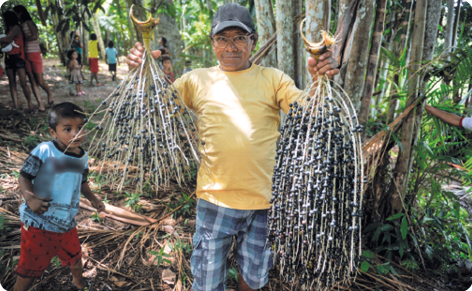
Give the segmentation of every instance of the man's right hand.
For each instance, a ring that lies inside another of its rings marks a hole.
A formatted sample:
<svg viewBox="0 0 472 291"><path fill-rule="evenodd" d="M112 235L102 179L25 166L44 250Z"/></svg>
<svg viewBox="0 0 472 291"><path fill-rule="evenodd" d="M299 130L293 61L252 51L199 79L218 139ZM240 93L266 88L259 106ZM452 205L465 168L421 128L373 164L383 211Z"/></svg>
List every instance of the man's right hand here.
<svg viewBox="0 0 472 291"><path fill-rule="evenodd" d="M40 215L44 214L48 209L51 206L49 202L53 201L51 200L53 199L47 199L34 196L31 195L26 201L26 202L30 208L35 214Z"/></svg>
<svg viewBox="0 0 472 291"><path fill-rule="evenodd" d="M139 66L140 65L142 61L142 57L144 52L144 48L140 42L137 42L134 48L130 49L130 53L127 57L126 61L127 65L128 63L129 69L132 69ZM157 50L152 52L152 56L156 59L157 58L161 55L161 50Z"/></svg>

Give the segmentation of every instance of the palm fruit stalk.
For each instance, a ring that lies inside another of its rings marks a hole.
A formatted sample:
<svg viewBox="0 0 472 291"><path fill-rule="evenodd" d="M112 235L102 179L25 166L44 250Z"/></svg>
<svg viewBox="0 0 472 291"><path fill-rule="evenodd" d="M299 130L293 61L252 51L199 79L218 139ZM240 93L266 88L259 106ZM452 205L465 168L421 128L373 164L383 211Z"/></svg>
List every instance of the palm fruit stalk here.
<svg viewBox="0 0 472 291"><path fill-rule="evenodd" d="M105 182L113 189L121 190L124 185L130 182L135 186L137 191L141 192L146 185L153 185L159 187L168 186L171 181L175 181L179 184L185 183L189 176L191 168L197 166L200 161L197 151L198 137L196 127L196 118L186 106L178 91L168 82L166 76L155 62L151 54L150 39L152 32L160 20L151 18L144 22L138 21L133 15L133 6L129 14L143 35L145 52L140 66L132 70L93 114L104 113L104 117L91 133L93 134L92 145L89 151L91 155L100 157L100 173L104 175Z"/></svg>
<svg viewBox="0 0 472 291"><path fill-rule="evenodd" d="M362 130L349 97L337 84L333 83L325 76L319 76L292 104L282 127L280 141L278 145L274 170L271 203L268 226L269 233L267 242L273 248L275 261L281 276L285 282L298 282L308 290L328 290L337 283L341 283L356 275L361 253L361 225L364 182L363 161L360 134ZM324 39L320 44L307 41L302 31L303 21L300 27L307 51L316 58L325 52L335 41L323 32Z"/></svg>

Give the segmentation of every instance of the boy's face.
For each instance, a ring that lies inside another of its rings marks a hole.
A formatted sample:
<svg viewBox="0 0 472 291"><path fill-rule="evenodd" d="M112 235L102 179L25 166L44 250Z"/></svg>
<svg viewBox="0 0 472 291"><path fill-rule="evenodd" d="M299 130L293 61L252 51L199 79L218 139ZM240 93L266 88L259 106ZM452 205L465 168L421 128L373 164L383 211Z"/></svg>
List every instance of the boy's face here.
<svg viewBox="0 0 472 291"><path fill-rule="evenodd" d="M80 151L78 148L83 141L84 137L84 133L83 129L84 123L84 119L79 117L74 118L61 118L55 130L49 127L49 131L52 136L64 149L68 147L69 151L76 152ZM72 143L72 141L75 137L75 139Z"/></svg>

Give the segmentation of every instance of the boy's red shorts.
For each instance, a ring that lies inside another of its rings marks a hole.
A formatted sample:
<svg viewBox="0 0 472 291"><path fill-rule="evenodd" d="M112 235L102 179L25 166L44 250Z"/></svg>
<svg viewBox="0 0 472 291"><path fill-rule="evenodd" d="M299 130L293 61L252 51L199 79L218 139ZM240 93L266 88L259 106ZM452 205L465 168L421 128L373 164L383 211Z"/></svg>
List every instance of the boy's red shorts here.
<svg viewBox="0 0 472 291"><path fill-rule="evenodd" d="M89 58L90 69L91 73L98 73L99 69L98 58Z"/></svg>
<svg viewBox="0 0 472 291"><path fill-rule="evenodd" d="M82 257L81 247L76 227L67 233L58 233L39 229L34 227L29 227L27 231L22 222L21 233L21 241L20 260L15 270L18 276L29 278L40 277L50 264L52 258L57 255L61 261L63 266L74 266Z"/></svg>

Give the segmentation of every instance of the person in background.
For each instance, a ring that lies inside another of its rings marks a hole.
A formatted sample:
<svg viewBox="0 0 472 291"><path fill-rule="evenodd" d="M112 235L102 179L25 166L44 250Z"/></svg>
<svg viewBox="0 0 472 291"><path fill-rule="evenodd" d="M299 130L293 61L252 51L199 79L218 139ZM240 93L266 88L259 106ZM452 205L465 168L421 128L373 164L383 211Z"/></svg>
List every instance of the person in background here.
<svg viewBox="0 0 472 291"><path fill-rule="evenodd" d="M167 46L167 39L165 37L161 37L158 42L159 44L159 49L164 49L165 51L166 52L162 55L168 55L170 58L171 54Z"/></svg>
<svg viewBox="0 0 472 291"><path fill-rule="evenodd" d="M425 110L429 113L445 122L449 124L457 127L461 127L470 130L472 130L472 118L465 117L461 117L454 114L443 111L427 104L425 106Z"/></svg>
<svg viewBox="0 0 472 291"><path fill-rule="evenodd" d="M187 73L191 71L192 71L191 64L191 60L186 60L184 64L184 67L183 74Z"/></svg>
<svg viewBox="0 0 472 291"><path fill-rule="evenodd" d="M82 91L82 87L83 79L81 71L82 65L78 65L77 58L78 54L76 50L72 49L68 51L68 55L69 61L68 67L70 71L70 84L74 84L76 92L76 96L85 95L86 95L86 92Z"/></svg>
<svg viewBox="0 0 472 291"><path fill-rule="evenodd" d="M72 39L71 47L77 51L78 55L77 62L80 64L78 65L82 65L82 50L83 46L80 40L80 36L79 32L75 31L72 31L70 35L70 36Z"/></svg>
<svg viewBox="0 0 472 291"><path fill-rule="evenodd" d="M43 76L43 66L40 47L39 44L39 33L36 25L33 21L29 13L25 7L21 5L16 5L13 9L17 14L20 21L23 34L24 35L25 45L24 51L26 60L26 69L36 98L38 102L40 111L45 111L44 107L42 104L41 97L38 86L42 88L47 93L48 99L48 106L53 106L54 102L50 88L45 82Z"/></svg>
<svg viewBox="0 0 472 291"><path fill-rule="evenodd" d="M105 51L106 55L106 59L108 66L110 74L111 72L112 77L112 81L114 81L116 80L116 76L117 56L117 51L114 47L114 42L110 40L108 43L108 46Z"/></svg>
<svg viewBox="0 0 472 291"><path fill-rule="evenodd" d="M166 74L168 83L171 84L175 81L175 78L174 73L172 67L172 61L170 57L168 56L164 56L161 58L162 68L163 72Z"/></svg>
<svg viewBox="0 0 472 291"><path fill-rule="evenodd" d="M18 73L21 86L28 103L29 110L31 114L38 113L31 101L31 91L27 85L26 76L26 65L24 53L24 43L22 31L16 13L12 11L6 11L2 16L5 24L7 36L0 39L0 44L8 44L14 41L16 45L12 47L11 51L7 52L5 55L5 68L9 82L10 92L14 106L13 113L19 114L19 105L17 88L16 83L16 74Z"/></svg>
<svg viewBox="0 0 472 291"><path fill-rule="evenodd" d="M97 39L97 35L93 32L90 36L89 47L89 60L91 75L90 84L92 87L94 78L96 82L97 87L102 85L98 80L98 76L99 66L98 62L99 52L100 51Z"/></svg>

